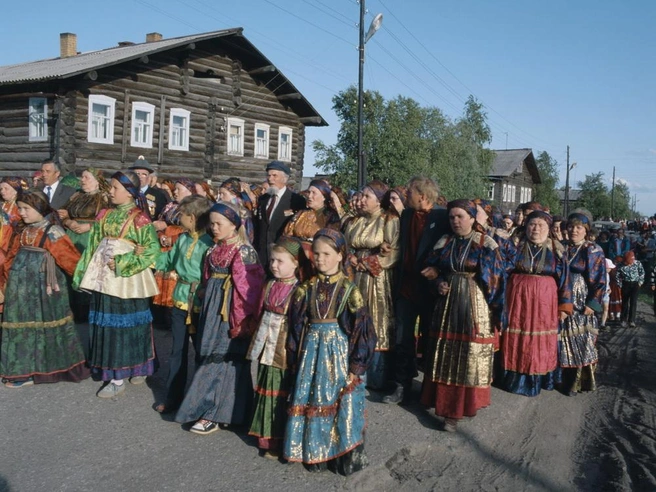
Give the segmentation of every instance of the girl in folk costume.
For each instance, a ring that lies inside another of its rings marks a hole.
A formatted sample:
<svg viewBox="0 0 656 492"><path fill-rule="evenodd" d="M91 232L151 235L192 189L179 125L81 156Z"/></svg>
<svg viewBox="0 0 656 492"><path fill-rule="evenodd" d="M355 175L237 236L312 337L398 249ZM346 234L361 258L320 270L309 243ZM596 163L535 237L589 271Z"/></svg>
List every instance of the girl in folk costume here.
<svg viewBox="0 0 656 492"><path fill-rule="evenodd" d="M294 238L282 236L272 249L270 257L270 270L274 277L265 287L262 299L262 314L259 326L253 338L248 354L248 359L259 361L257 386L255 387L254 414L249 434L258 437L258 446L263 452L265 457L277 458L281 449L287 417L286 413L289 384L286 357L286 345L288 329L288 308L297 283L296 275L298 270L301 247L300 242Z"/></svg>
<svg viewBox="0 0 656 492"><path fill-rule="evenodd" d="M89 363L94 374L107 383L96 395L102 398L110 398L125 391L124 379L129 378L133 384L143 383L146 376L153 374L156 368L156 359L151 322L152 316L149 307L149 298L158 292L150 267L156 260L159 254L159 243L148 214L145 199L140 191L138 177L131 171L115 173L111 178L110 199L115 208L101 211L91 229L88 244L75 271L73 287L92 292L89 316L90 342ZM143 246L143 251L135 252L136 245Z"/></svg>
<svg viewBox="0 0 656 492"><path fill-rule="evenodd" d="M502 311L505 281L505 266L497 244L476 221L477 207L473 201L460 199L448 203L449 218L453 234L443 236L437 243L427 262L432 269L428 278L436 279L439 296L435 310L430 334L428 358L423 384L421 402L428 406L434 406L436 415L445 417L444 430L452 432L456 430L457 422L465 416L475 416L478 410L490 405L494 350L498 345L498 330Z"/></svg>
<svg viewBox="0 0 656 492"><path fill-rule="evenodd" d="M197 369L190 387L174 419L182 423L196 421L190 430L195 433L205 435L217 431L220 424L242 424L247 417L252 398L252 381L249 362L245 359L251 336L257 324L258 301L261 295L264 278L264 273L254 249L238 232L242 225L239 213L231 204L219 202L210 209L210 229L216 243L206 254L203 270L203 285L200 296L203 300L198 323L198 329L200 364Z"/></svg>
<svg viewBox="0 0 656 492"><path fill-rule="evenodd" d="M173 304L171 320L172 338L171 353L169 359L169 369L166 386L167 390L164 402L156 404L155 410L160 413L169 413L178 409L182 401L187 381L187 358L190 334L194 341L194 349L196 349L196 332L195 327L199 305L196 293L201 277L204 256L208 249L213 246L213 241L206 231L209 220L210 201L200 196L187 196L178 204L179 223L187 230L178 239L170 250L159 257L156 264L156 270L166 272L175 271L178 279L172 295Z"/></svg>
<svg viewBox="0 0 656 492"><path fill-rule="evenodd" d="M326 469L329 463L341 473L347 475L364 467L367 463L364 453L365 409L365 385L363 378L372 359L376 345L376 334L371 317L359 289L344 275L343 262L346 258L346 244L343 234L331 229L321 229L314 236L312 245L314 262L318 273L296 289L290 308L290 324L287 345L288 366L293 374L293 389L291 393L284 445L284 458L293 462L303 462L310 471L320 471Z"/></svg>
<svg viewBox="0 0 656 492"><path fill-rule="evenodd" d="M4 318L2 324L2 337L0 353L0 372L7 387L18 388L37 383L65 381L79 381L89 376L84 354L70 309L66 275L72 275L81 255L60 226L52 224L45 217L53 212L44 193L34 190L21 192L17 204L23 227L18 228L7 257Z"/></svg>
<svg viewBox="0 0 656 492"><path fill-rule="evenodd" d="M244 227L248 238L251 243L254 241L254 227L252 213L247 207L250 202L250 198L244 190L248 187L248 183L243 183L237 178L232 177L226 180L220 185L218 194L219 200L231 203L238 207L242 221Z"/></svg>
<svg viewBox="0 0 656 492"><path fill-rule="evenodd" d="M8 215L10 226L15 226L20 222L21 218L18 212L16 201L19 193L28 189L27 181L23 178L5 176L0 181L0 197L2 200L2 212Z"/></svg>

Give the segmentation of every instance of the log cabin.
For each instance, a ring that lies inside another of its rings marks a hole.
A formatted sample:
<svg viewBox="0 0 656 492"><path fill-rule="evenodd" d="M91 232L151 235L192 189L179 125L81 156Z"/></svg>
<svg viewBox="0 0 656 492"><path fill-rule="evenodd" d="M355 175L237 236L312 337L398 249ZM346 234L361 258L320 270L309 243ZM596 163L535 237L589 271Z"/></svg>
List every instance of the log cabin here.
<svg viewBox="0 0 656 492"><path fill-rule="evenodd" d="M490 175L488 175L489 182L488 199L494 202L504 214L513 213L519 204L531 201L535 195L536 185L541 183L541 177L531 148L523 149L494 150L495 157Z"/></svg>
<svg viewBox="0 0 656 492"><path fill-rule="evenodd" d="M241 27L168 39L157 33L148 33L144 43L122 42L112 48L78 54L76 34L60 34L60 58L0 67L0 175L27 175L39 168L43 160L53 158L61 165L64 175L94 166L110 173L130 166L142 154L162 177L178 176L217 181L233 176L252 182L262 182L265 166L271 160L285 161L293 171L292 182L299 182L302 177L306 126L326 126L326 121L284 75L244 36Z"/></svg>

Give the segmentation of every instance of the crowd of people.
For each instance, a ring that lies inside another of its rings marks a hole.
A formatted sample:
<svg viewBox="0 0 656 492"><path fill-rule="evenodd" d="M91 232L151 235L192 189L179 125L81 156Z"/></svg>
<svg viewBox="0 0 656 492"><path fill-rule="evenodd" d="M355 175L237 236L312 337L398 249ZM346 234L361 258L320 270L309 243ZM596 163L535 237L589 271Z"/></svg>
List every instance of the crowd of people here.
<svg viewBox="0 0 656 492"><path fill-rule="evenodd" d="M166 392L152 407L202 436L227 427L246 426L264 456L304 463L309 471L333 470L346 475L365 467L365 389L381 392L383 404L406 404L417 398L442 418L444 431L456 431L459 422L491 404L491 385L531 398L553 388L569 396L596 389L597 335L609 322L635 326L637 294L649 271L653 291L656 277L651 262L656 245L649 234L632 246L622 232L596 237L591 214L580 208L566 217L553 216L537 201L520 205L514 216L502 215L491 202L480 199L457 199L446 203L433 179L417 176L404 186L391 187L376 179L348 197L325 179L313 179L307 190L297 193L287 184L292 173L287 164L275 160L266 166L266 181L255 186L230 177L217 188L183 177L159 182L149 163L141 157L128 169L108 176L90 167L79 176L63 178L56 162L46 160L30 185L21 177L3 177L0 183L0 299L1 313L0 374L6 387L20 389L39 383L82 380L91 376L102 383L96 396L115 399L159 370L153 330L154 322L171 330L172 345L166 369ZM424 373L420 395L413 394L412 384L420 369ZM83 346L77 326L88 324L88 346ZM194 350L194 373L188 385L189 348ZM646 260L635 259L634 249Z"/></svg>

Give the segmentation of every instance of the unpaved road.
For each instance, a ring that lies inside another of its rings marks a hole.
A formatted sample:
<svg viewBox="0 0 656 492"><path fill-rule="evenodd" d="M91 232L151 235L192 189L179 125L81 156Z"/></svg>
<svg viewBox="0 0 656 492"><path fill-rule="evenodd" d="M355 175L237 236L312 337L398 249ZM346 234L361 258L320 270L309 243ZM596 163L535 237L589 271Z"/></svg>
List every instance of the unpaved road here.
<svg viewBox="0 0 656 492"><path fill-rule="evenodd" d="M570 398L555 392L544 392L537 398L521 397L493 389L492 404L475 418L462 423L455 435L436 430L438 420L419 406L404 407L377 404L378 395L369 396L367 450L371 466L347 479L330 473L308 474L300 464L288 465L259 458L251 439L242 432L221 431L208 436L197 436L183 430L176 424L162 419L151 408L155 395L161 391L163 370L145 385L129 387L119 401L104 401L93 396L99 384L89 380L79 384L42 385L18 390L0 388L0 491L133 491L313 490L485 491L656 490L656 427L653 415L656 401L656 324L650 306L640 306L641 325L636 329L613 328L601 334L599 344L602 359L598 371L599 391ZM157 332L159 354L167 354L169 339L167 333Z"/></svg>

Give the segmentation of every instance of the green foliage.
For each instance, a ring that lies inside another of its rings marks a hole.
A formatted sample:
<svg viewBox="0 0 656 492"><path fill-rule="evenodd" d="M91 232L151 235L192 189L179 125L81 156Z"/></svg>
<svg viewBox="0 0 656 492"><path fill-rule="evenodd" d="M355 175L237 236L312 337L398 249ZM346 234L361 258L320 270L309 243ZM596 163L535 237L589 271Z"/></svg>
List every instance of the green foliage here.
<svg viewBox="0 0 656 492"><path fill-rule="evenodd" d="M452 122L436 107L423 108L412 98L400 96L387 101L377 91L366 91L365 95L363 141L367 170L367 180L379 179L391 185L404 184L415 175L426 175L435 179L447 199L484 196L487 188L487 179L494 157L493 152L483 147L491 140L491 134L482 105L471 96L466 103L462 118ZM316 166L332 176L331 181L345 189L355 189L357 181L357 89L352 86L333 97L333 108L342 123L336 144L329 146L318 140L313 142L312 146L317 158Z"/></svg>
<svg viewBox="0 0 656 492"><path fill-rule="evenodd" d="M559 180L558 167L557 161L550 156L546 151L541 151L536 158L536 164L540 174L541 179L541 183L536 186L536 192L534 200L549 208L554 215L562 213L560 199L559 195L556 188Z"/></svg>
<svg viewBox="0 0 656 492"><path fill-rule="evenodd" d="M631 198L627 183L619 182L615 182L614 200L611 198L612 192L603 180L604 175L603 171L595 174L586 176L584 181L578 183L581 190L580 199L581 205L589 210L595 219L603 217L610 217L614 220L627 219L631 219L635 217L635 213L630 209Z"/></svg>

